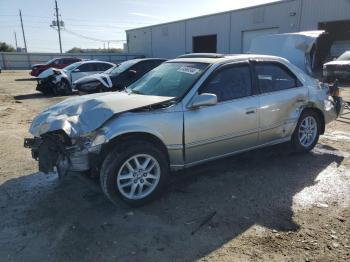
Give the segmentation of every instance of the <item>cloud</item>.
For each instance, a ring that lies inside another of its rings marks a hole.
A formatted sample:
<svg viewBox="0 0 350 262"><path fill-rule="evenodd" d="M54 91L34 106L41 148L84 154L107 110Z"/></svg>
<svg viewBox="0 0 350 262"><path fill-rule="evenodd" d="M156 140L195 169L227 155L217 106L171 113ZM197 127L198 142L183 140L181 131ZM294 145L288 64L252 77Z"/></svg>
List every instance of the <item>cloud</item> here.
<svg viewBox="0 0 350 262"><path fill-rule="evenodd" d="M164 17L158 16L145 13L133 12L129 13L130 15L144 17L156 19L160 20L164 20L166 18Z"/></svg>

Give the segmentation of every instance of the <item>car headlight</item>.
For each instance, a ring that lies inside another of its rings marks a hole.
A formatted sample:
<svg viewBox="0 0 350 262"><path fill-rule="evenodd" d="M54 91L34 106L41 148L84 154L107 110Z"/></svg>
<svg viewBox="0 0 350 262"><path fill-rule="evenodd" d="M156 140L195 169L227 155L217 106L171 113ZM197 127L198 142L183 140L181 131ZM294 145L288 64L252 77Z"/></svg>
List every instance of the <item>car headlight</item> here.
<svg viewBox="0 0 350 262"><path fill-rule="evenodd" d="M87 83L81 85L81 88L84 89L90 90L95 88L99 86L100 84L100 82L96 81Z"/></svg>
<svg viewBox="0 0 350 262"><path fill-rule="evenodd" d="M100 129L89 133L81 136L81 137L74 139L72 139L72 144L75 146L79 147L80 149L84 149L84 148L91 152L95 151L99 151L99 150L104 143L108 142L108 140L104 134L103 129Z"/></svg>

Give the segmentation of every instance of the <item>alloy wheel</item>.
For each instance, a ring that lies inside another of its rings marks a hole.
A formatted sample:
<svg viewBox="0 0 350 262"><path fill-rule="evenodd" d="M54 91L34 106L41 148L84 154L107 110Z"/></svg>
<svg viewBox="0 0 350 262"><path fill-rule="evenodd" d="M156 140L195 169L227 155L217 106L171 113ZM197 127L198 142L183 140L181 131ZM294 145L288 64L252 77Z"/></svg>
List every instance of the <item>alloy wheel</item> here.
<svg viewBox="0 0 350 262"><path fill-rule="evenodd" d="M310 116L305 117L301 123L299 127L298 137L301 145L306 148L313 144L317 136L317 123L316 119L312 116L308 115Z"/></svg>
<svg viewBox="0 0 350 262"><path fill-rule="evenodd" d="M159 183L161 171L160 166L158 162L155 158L150 155L146 154L139 154L131 157L124 162L118 172L117 177L117 186L120 193L125 197L132 200L141 199L146 197L152 193Z"/></svg>

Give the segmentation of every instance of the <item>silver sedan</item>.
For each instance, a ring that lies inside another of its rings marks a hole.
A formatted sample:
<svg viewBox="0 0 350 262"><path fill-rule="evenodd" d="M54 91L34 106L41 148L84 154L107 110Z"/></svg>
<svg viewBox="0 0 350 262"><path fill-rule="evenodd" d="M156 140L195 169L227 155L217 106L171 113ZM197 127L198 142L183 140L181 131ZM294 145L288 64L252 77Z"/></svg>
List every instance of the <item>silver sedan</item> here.
<svg viewBox="0 0 350 262"><path fill-rule="evenodd" d="M25 139L25 146L31 148L33 157L39 161L39 170L46 173L57 171L61 178L71 171L89 171L100 177L101 187L109 199L116 204L120 197L128 203L134 205L143 204L155 198L164 188L172 170L182 169L215 159L258 148L289 141L295 150L301 152L311 150L316 144L320 135L324 133L326 124L337 118L342 109L341 97L331 95L329 87L310 77L283 58L257 55L189 54L167 62L154 69L122 92L96 94L68 99L47 109L34 119L30 131L34 138Z"/></svg>

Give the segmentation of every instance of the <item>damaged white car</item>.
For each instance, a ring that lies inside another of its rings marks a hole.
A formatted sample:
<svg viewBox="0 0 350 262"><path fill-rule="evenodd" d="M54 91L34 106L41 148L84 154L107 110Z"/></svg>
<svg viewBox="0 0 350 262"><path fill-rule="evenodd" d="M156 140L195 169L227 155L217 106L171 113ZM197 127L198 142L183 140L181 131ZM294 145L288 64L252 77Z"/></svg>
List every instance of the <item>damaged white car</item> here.
<svg viewBox="0 0 350 262"><path fill-rule="evenodd" d="M62 69L50 68L40 73L37 79L38 82L36 90L41 92L45 94L56 95L67 95L71 94L74 87L73 82L83 77L94 74L103 72L115 66L115 64L109 62L99 61L81 61L72 64Z"/></svg>
<svg viewBox="0 0 350 262"><path fill-rule="evenodd" d="M39 161L39 170L47 174L55 170L63 177L70 171L90 171L99 174L103 191L112 202L117 203L119 197L133 205L140 205L156 197L165 186L171 171L189 167L215 159L246 151L289 141L296 151L309 151L315 146L320 135L324 133L326 124L335 119L342 111L341 97L332 97L329 87L308 76L285 59L271 56L251 55L189 54L164 63L141 78L122 92L94 94L80 97L71 98L46 109L33 120L30 131L34 138L25 139L24 146L31 149L33 158Z"/></svg>

